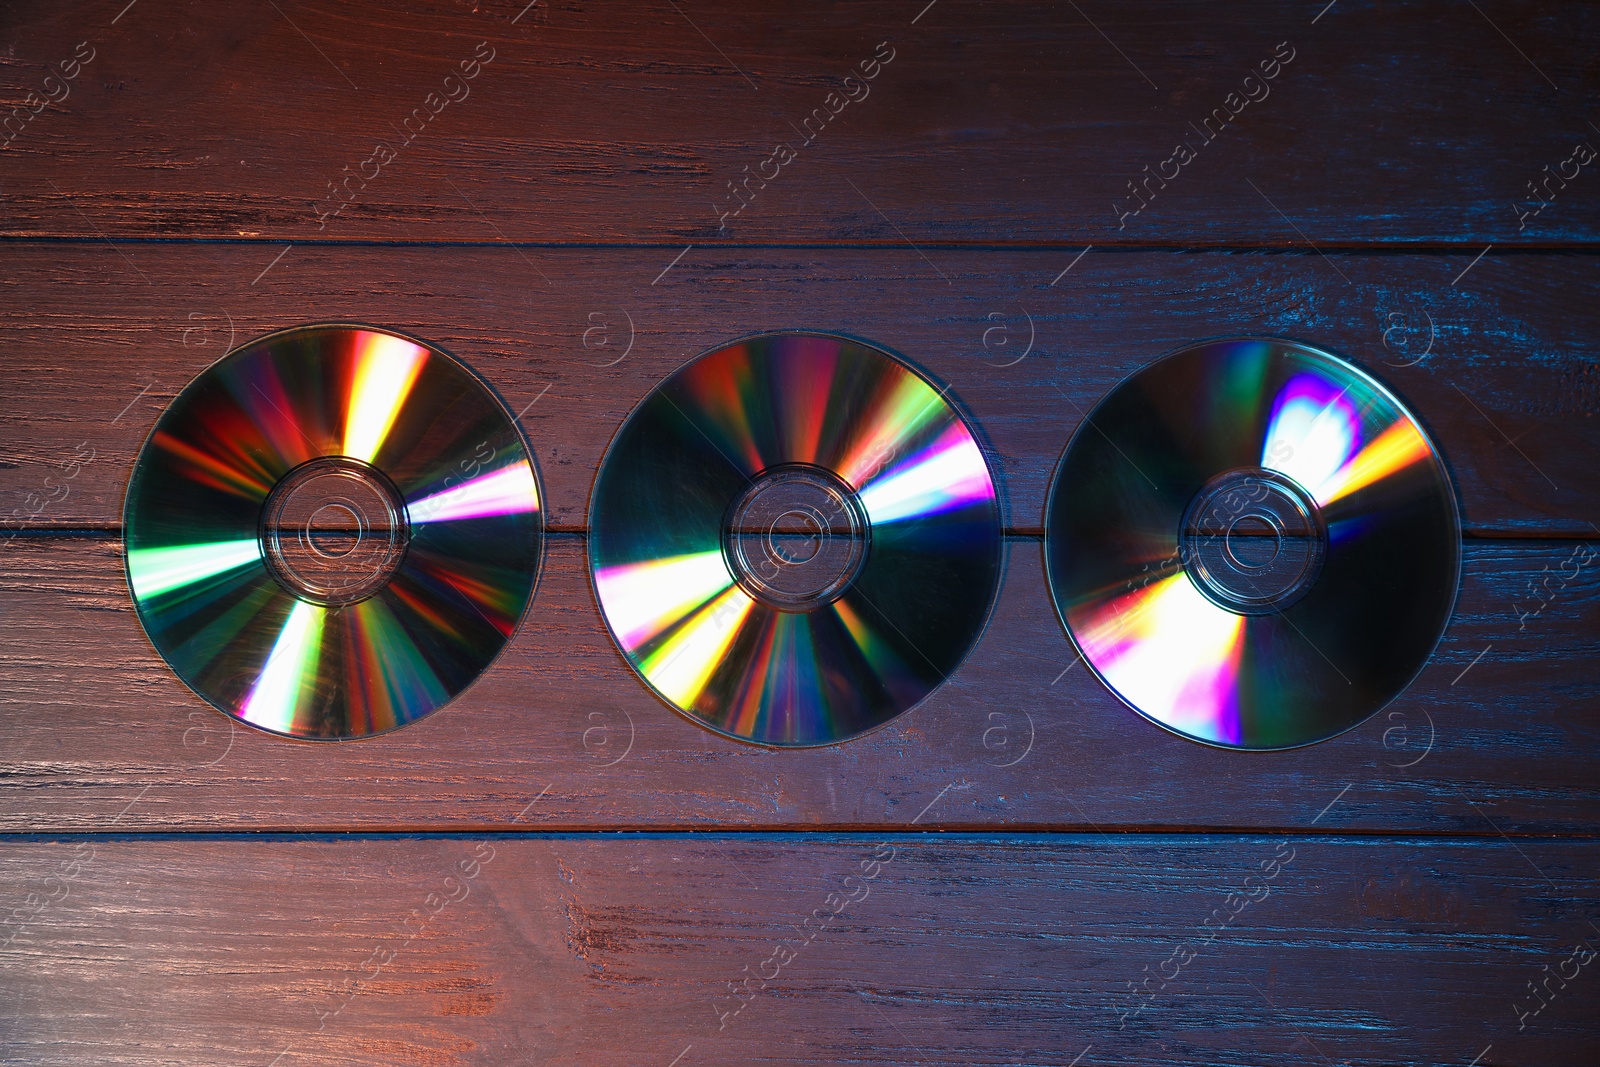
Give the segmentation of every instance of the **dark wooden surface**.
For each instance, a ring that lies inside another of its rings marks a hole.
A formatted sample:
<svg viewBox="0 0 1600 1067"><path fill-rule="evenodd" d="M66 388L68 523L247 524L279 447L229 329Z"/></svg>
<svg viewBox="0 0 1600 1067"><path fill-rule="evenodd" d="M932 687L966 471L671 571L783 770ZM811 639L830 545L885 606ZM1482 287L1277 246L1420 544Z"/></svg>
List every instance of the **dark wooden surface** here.
<svg viewBox="0 0 1600 1067"><path fill-rule="evenodd" d="M1043 588L1039 542L1013 539L1004 589L992 621L969 660L932 698L884 730L845 745L806 751L765 750L716 736L661 707L629 671L603 628L584 573L581 538L552 536L538 594L519 637L485 677L444 711L391 735L352 744L291 743L230 723L202 706L160 661L137 627L113 541L20 538L5 557L0 639L17 652L0 661L0 749L9 753L0 790L0 830L91 831L147 786L150 792L116 824L127 830L508 829L528 796L550 790L519 824L542 829L888 829L908 822L941 787L961 786L920 821L929 828L1339 830L1399 833L1588 835L1600 831L1600 736L1592 692L1575 666L1600 655L1600 579L1593 564L1536 616L1526 595L1528 581L1559 570L1579 542L1469 540L1457 616L1434 658L1400 700L1359 728L1328 742L1281 754L1229 753L1186 742L1138 719L1077 663Z"/></svg>
<svg viewBox="0 0 1600 1067"><path fill-rule="evenodd" d="M7 5L7 89L18 101L85 39L96 52L62 102L39 114L7 150L5 232L24 236L468 241L905 243L1241 244L1304 247L1295 231L1334 244L1566 245L1592 243L1600 210L1592 164L1522 229L1511 203L1592 136L1597 11L1578 0L1527 6L1340 3L1318 20L1319 4L1281 1L1226 11L1196 0L1143 7L940 2L884 0L844 5L599 4L545 0L513 24L527 0L436 0L410 5L147 3L116 20L121 3L65 7L36 1ZM384 142L405 140L404 118L485 40L494 53L461 102L448 104L354 196L356 202L319 231L315 203ZM1199 153L1145 210L1122 226L1112 202L1128 202L1127 183L1168 158L1187 133ZM798 155L741 215L719 228L726 186L784 142ZM1210 143L1193 131L1283 44L1293 57ZM886 41L894 59L805 145L803 121Z"/></svg>
<svg viewBox="0 0 1600 1067"><path fill-rule="evenodd" d="M1519 1014L1537 1006L1524 983L1560 969L1580 941L1599 947L1593 842L1179 835L669 835L284 839L275 841L82 839L16 844L0 885L9 898L44 889L55 896L7 946L8 978L0 1018L18 1063L433 1064L770 1064L973 1065L1149 1063L1328 1065L1519 1063L1577 1067L1593 1064L1593 959L1519 1031ZM860 869L886 843L889 860L869 882Z"/></svg>
<svg viewBox="0 0 1600 1067"><path fill-rule="evenodd" d="M1600 999L1600 873L1600 578L1592 562L1560 577L1600 541L1600 322L1595 304L1600 159L1533 202L1527 186L1599 139L1595 7L1577 3L1158 5L871 3L803 7L684 3L97 3L8 5L0 17L0 912L0 1062L35 1064L1097 1064L1585 1064L1594 1062ZM343 745L295 744L232 726L179 684L139 632L121 576L119 514L132 459L164 403L233 342L317 319L408 329L469 361L526 417L554 528L536 601L508 652L450 708L390 737ZM833 749L788 753L739 745L693 726L648 696L606 638L582 569L588 494L599 455L634 402L690 355L743 333L796 326L848 332L896 349L947 384L984 433L1005 497L1009 560L1003 593L979 646L943 689L887 730ZM1242 332L1293 337L1336 350L1382 378L1419 414L1447 456L1463 508L1465 574L1454 620L1435 656L1396 704L1341 738L1287 754L1232 754L1180 741L1138 719L1077 664L1042 587L1039 534L1050 471L1083 413L1119 379L1179 344ZM1285 41L1294 58L1136 216L1125 184L1159 162ZM866 59L894 56L809 142L795 128ZM727 186L782 142L798 153L736 216ZM335 217L327 186L368 161L378 140L397 151ZM432 94L462 88L408 143L400 124ZM844 882L883 841L895 852L871 882ZM813 939L805 920L865 890ZM466 83L443 79L491 51Z"/></svg>
<svg viewBox="0 0 1600 1067"><path fill-rule="evenodd" d="M1588 521L1600 514L1600 371L1593 339L1600 334L1600 259L1586 253L1488 255L1454 288L1449 284L1477 254L1364 253L1290 254L1091 252L1053 287L1049 284L1081 250L928 250L933 269L910 248L869 250L693 249L653 286L681 248L623 249L293 246L260 278L285 245L152 244L70 245L32 242L12 246L0 326L25 373L0 381L0 414L11 428L0 454L0 517L59 482L58 464L87 446L95 458L31 525L115 525L134 456L163 405L228 345L312 318L374 322L417 333L466 359L495 384L515 412L538 398L525 417L556 529L581 531L599 457L622 419L647 390L689 356L744 333L797 326L851 332L889 346L924 366L971 412L996 453L1012 529L1039 533L1050 474L1078 420L1112 385L1163 353L1201 338L1250 333L1307 338L1344 353L1389 383L1414 407L1450 458L1469 531L1486 535L1596 536Z"/></svg>

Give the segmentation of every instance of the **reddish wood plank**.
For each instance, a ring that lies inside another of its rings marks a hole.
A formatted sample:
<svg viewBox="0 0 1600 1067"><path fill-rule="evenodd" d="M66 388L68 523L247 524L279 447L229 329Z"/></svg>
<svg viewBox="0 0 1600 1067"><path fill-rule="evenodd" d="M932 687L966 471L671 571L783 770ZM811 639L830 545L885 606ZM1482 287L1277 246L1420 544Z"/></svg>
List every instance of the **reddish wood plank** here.
<svg viewBox="0 0 1600 1067"><path fill-rule="evenodd" d="M45 1064L647 1064L1105 1064L1469 1064L1564 1066L1591 1063L1597 1008L1595 842L1118 835L825 837L528 837L505 839L231 841L111 840L11 843L0 875L0 903L24 913L0 951L0 1045L9 1060ZM1543 1002L1528 990L1557 972Z"/></svg>
<svg viewBox="0 0 1600 1067"><path fill-rule="evenodd" d="M1218 10L1194 0L1135 11L1104 5L862 3L845 5L653 4L591 6L574 0L362 5L126 4L112 0L66 9L36 1L7 5L0 90L12 117L1 159L8 235L326 239L727 242L1266 244L1451 242L1467 246L1593 242L1600 217L1594 163L1574 162L1576 144L1600 145L1582 105L1600 85L1586 45L1600 29L1594 9L1581 3L1470 6L1273 3ZM752 199L733 218L733 181Z"/></svg>
<svg viewBox="0 0 1600 1067"><path fill-rule="evenodd" d="M1283 334L1341 351L1390 383L1430 427L1454 470L1469 531L1588 536L1600 508L1600 402L1599 311L1589 296L1600 281L1600 260L1582 254L1489 255L1452 287L1471 255L1270 255L1131 253L1075 255L1046 251L932 250L948 285L911 251L865 250L691 251L663 275L674 251L174 245L67 246L24 242L0 253L0 271L10 295L0 314L9 355L0 379L0 519L66 526L115 524L134 456L165 402L233 342L306 321L364 321L409 330L458 354L488 378L524 420L538 457L553 524L583 529L592 480L606 444L633 405L664 376L698 352L750 332L784 327L846 331L897 349L949 385L991 444L1014 530L1038 532L1050 475L1080 416L1120 379L1163 353L1201 338L1237 334ZM62 470L94 456L69 483Z"/></svg>
<svg viewBox="0 0 1600 1067"><path fill-rule="evenodd" d="M1594 772L1600 729L1592 694L1600 624L1600 572L1573 542L1466 542L1466 576L1455 620L1435 658L1392 708L1342 737L1300 750L1273 754L1221 752L1169 735L1130 712L1076 661L1044 591L1038 542L1012 541L1006 583L990 625L968 661L926 703L883 730L844 745L803 751L770 751L715 736L657 702L627 668L600 624L583 566L581 538L552 537L538 594L525 624L499 662L451 707L389 736L345 744L295 743L238 726L194 697L162 663L136 627L114 543L25 537L0 552L0 752L0 830L130 830L503 829L538 795L524 822L543 829L674 828L871 828L905 824L941 788L951 791L920 825L956 828L1299 828L1456 833L1595 831L1600 800Z"/></svg>

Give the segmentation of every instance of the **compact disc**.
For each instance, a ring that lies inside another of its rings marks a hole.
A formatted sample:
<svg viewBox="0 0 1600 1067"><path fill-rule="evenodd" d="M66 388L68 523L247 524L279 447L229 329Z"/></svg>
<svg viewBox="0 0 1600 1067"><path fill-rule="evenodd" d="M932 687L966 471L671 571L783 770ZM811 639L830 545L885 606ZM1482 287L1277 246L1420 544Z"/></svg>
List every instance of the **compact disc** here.
<svg viewBox="0 0 1600 1067"><path fill-rule="evenodd" d="M279 332L236 349L190 383L161 416L138 457L125 504L126 572L141 623L154 645L182 680L208 702L252 726L296 738L341 739L373 735L407 724L443 705L477 678L509 640L532 594L541 548L540 498L531 456L512 417L483 381L447 354L407 337L368 327L324 325Z"/></svg>
<svg viewBox="0 0 1600 1067"><path fill-rule="evenodd" d="M982 632L1002 566L1000 515L993 479L974 433L942 392L903 362L865 343L828 335L784 333L747 338L698 357L661 383L632 413L613 442L598 475L591 512L590 567L599 607L625 658L661 698L700 723L729 736L774 746L818 745L844 740L879 726L919 702L953 671Z"/></svg>
<svg viewBox="0 0 1600 1067"><path fill-rule="evenodd" d="M1455 499L1444 464L1416 419L1383 386L1345 361L1300 343L1243 338L1199 344L1165 357L1123 382L1101 401L1073 437L1058 468L1047 507L1045 553L1050 589L1060 616L1086 662L1120 698L1154 722L1193 740L1240 749L1280 749L1323 740L1358 724L1395 697L1424 665L1450 618L1459 578L1459 529Z"/></svg>

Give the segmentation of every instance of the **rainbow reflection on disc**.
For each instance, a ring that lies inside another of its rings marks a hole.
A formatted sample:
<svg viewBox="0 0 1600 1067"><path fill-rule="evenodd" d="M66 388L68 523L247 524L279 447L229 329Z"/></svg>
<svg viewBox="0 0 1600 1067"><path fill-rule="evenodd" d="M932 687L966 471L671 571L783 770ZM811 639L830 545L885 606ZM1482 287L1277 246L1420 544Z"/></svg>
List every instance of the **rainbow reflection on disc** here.
<svg viewBox="0 0 1600 1067"><path fill-rule="evenodd" d="M532 459L514 420L486 385L454 358L410 338L368 327L321 325L288 330L246 344L198 375L162 414L136 462L124 507L127 577L144 631L172 668L199 696L248 725L295 738L348 740L403 726L439 708L478 677L511 637L533 592L541 546L540 500Z"/></svg>
<svg viewBox="0 0 1600 1067"><path fill-rule="evenodd" d="M1240 749L1283 749L1326 739L1357 725L1398 695L1423 666L1441 636L1453 609L1461 561L1456 503L1444 465L1415 418L1383 387L1351 364L1308 346L1279 340L1245 339L1204 343L1179 351L1139 371L1104 398L1074 435L1056 473L1046 514L1045 553L1049 586L1062 621L1086 661L1120 698L1152 721L1193 740Z"/></svg>
<svg viewBox="0 0 1600 1067"><path fill-rule="evenodd" d="M967 424L942 394L902 361L864 343L827 335L785 332L749 338L700 356L666 379L636 408L613 441L597 480L591 512L590 564L597 600L623 656L658 695L693 719L724 735L773 746L815 746L851 738L881 725L919 702L954 670L981 632L999 582L1002 534L995 488L983 452Z"/></svg>

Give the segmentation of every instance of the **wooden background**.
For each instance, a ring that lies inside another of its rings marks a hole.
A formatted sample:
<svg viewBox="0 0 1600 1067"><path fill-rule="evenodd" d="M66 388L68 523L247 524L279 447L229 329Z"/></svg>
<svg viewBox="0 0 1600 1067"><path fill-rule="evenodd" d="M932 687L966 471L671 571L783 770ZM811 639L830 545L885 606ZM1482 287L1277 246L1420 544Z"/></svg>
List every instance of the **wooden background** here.
<svg viewBox="0 0 1600 1067"><path fill-rule="evenodd" d="M1573 163L1575 145L1599 146L1600 9L1579 3L986 4L901 0L835 5L429 0L401 4L16 1L0 17L0 225L0 1063L153 1065L454 1064L1592 1064L1600 1005L1600 733L1594 660L1600 649L1600 355L1600 161ZM468 360L519 410L541 466L552 531L536 603L506 655L452 707L395 735L344 745L297 744L233 726L178 684L139 631L122 579L118 518L132 459L163 405L232 344L297 323L365 321L413 332ZM588 491L603 447L640 396L689 356L741 333L805 326L857 334L906 354L947 385L985 433L1006 499L1009 569L994 619L966 665L924 705L871 737L823 751L769 751L715 737L651 699L606 638L582 569ZM1434 659L1396 704L1340 739L1284 754L1223 753L1171 737L1127 711L1075 661L1041 581L1042 505L1052 467L1083 413L1119 379L1179 344L1238 333L1289 336L1341 352L1394 387L1445 449L1462 503L1465 571L1456 615ZM1293 51L1280 73L1135 216L1126 184L1157 164L1262 61ZM796 129L865 59L894 56L808 144ZM735 217L727 187L784 142L797 156ZM491 54L458 100L438 106L458 63ZM407 144L401 123L433 93L432 118ZM358 172L336 217L328 186ZM371 176L377 141L396 153Z"/></svg>

